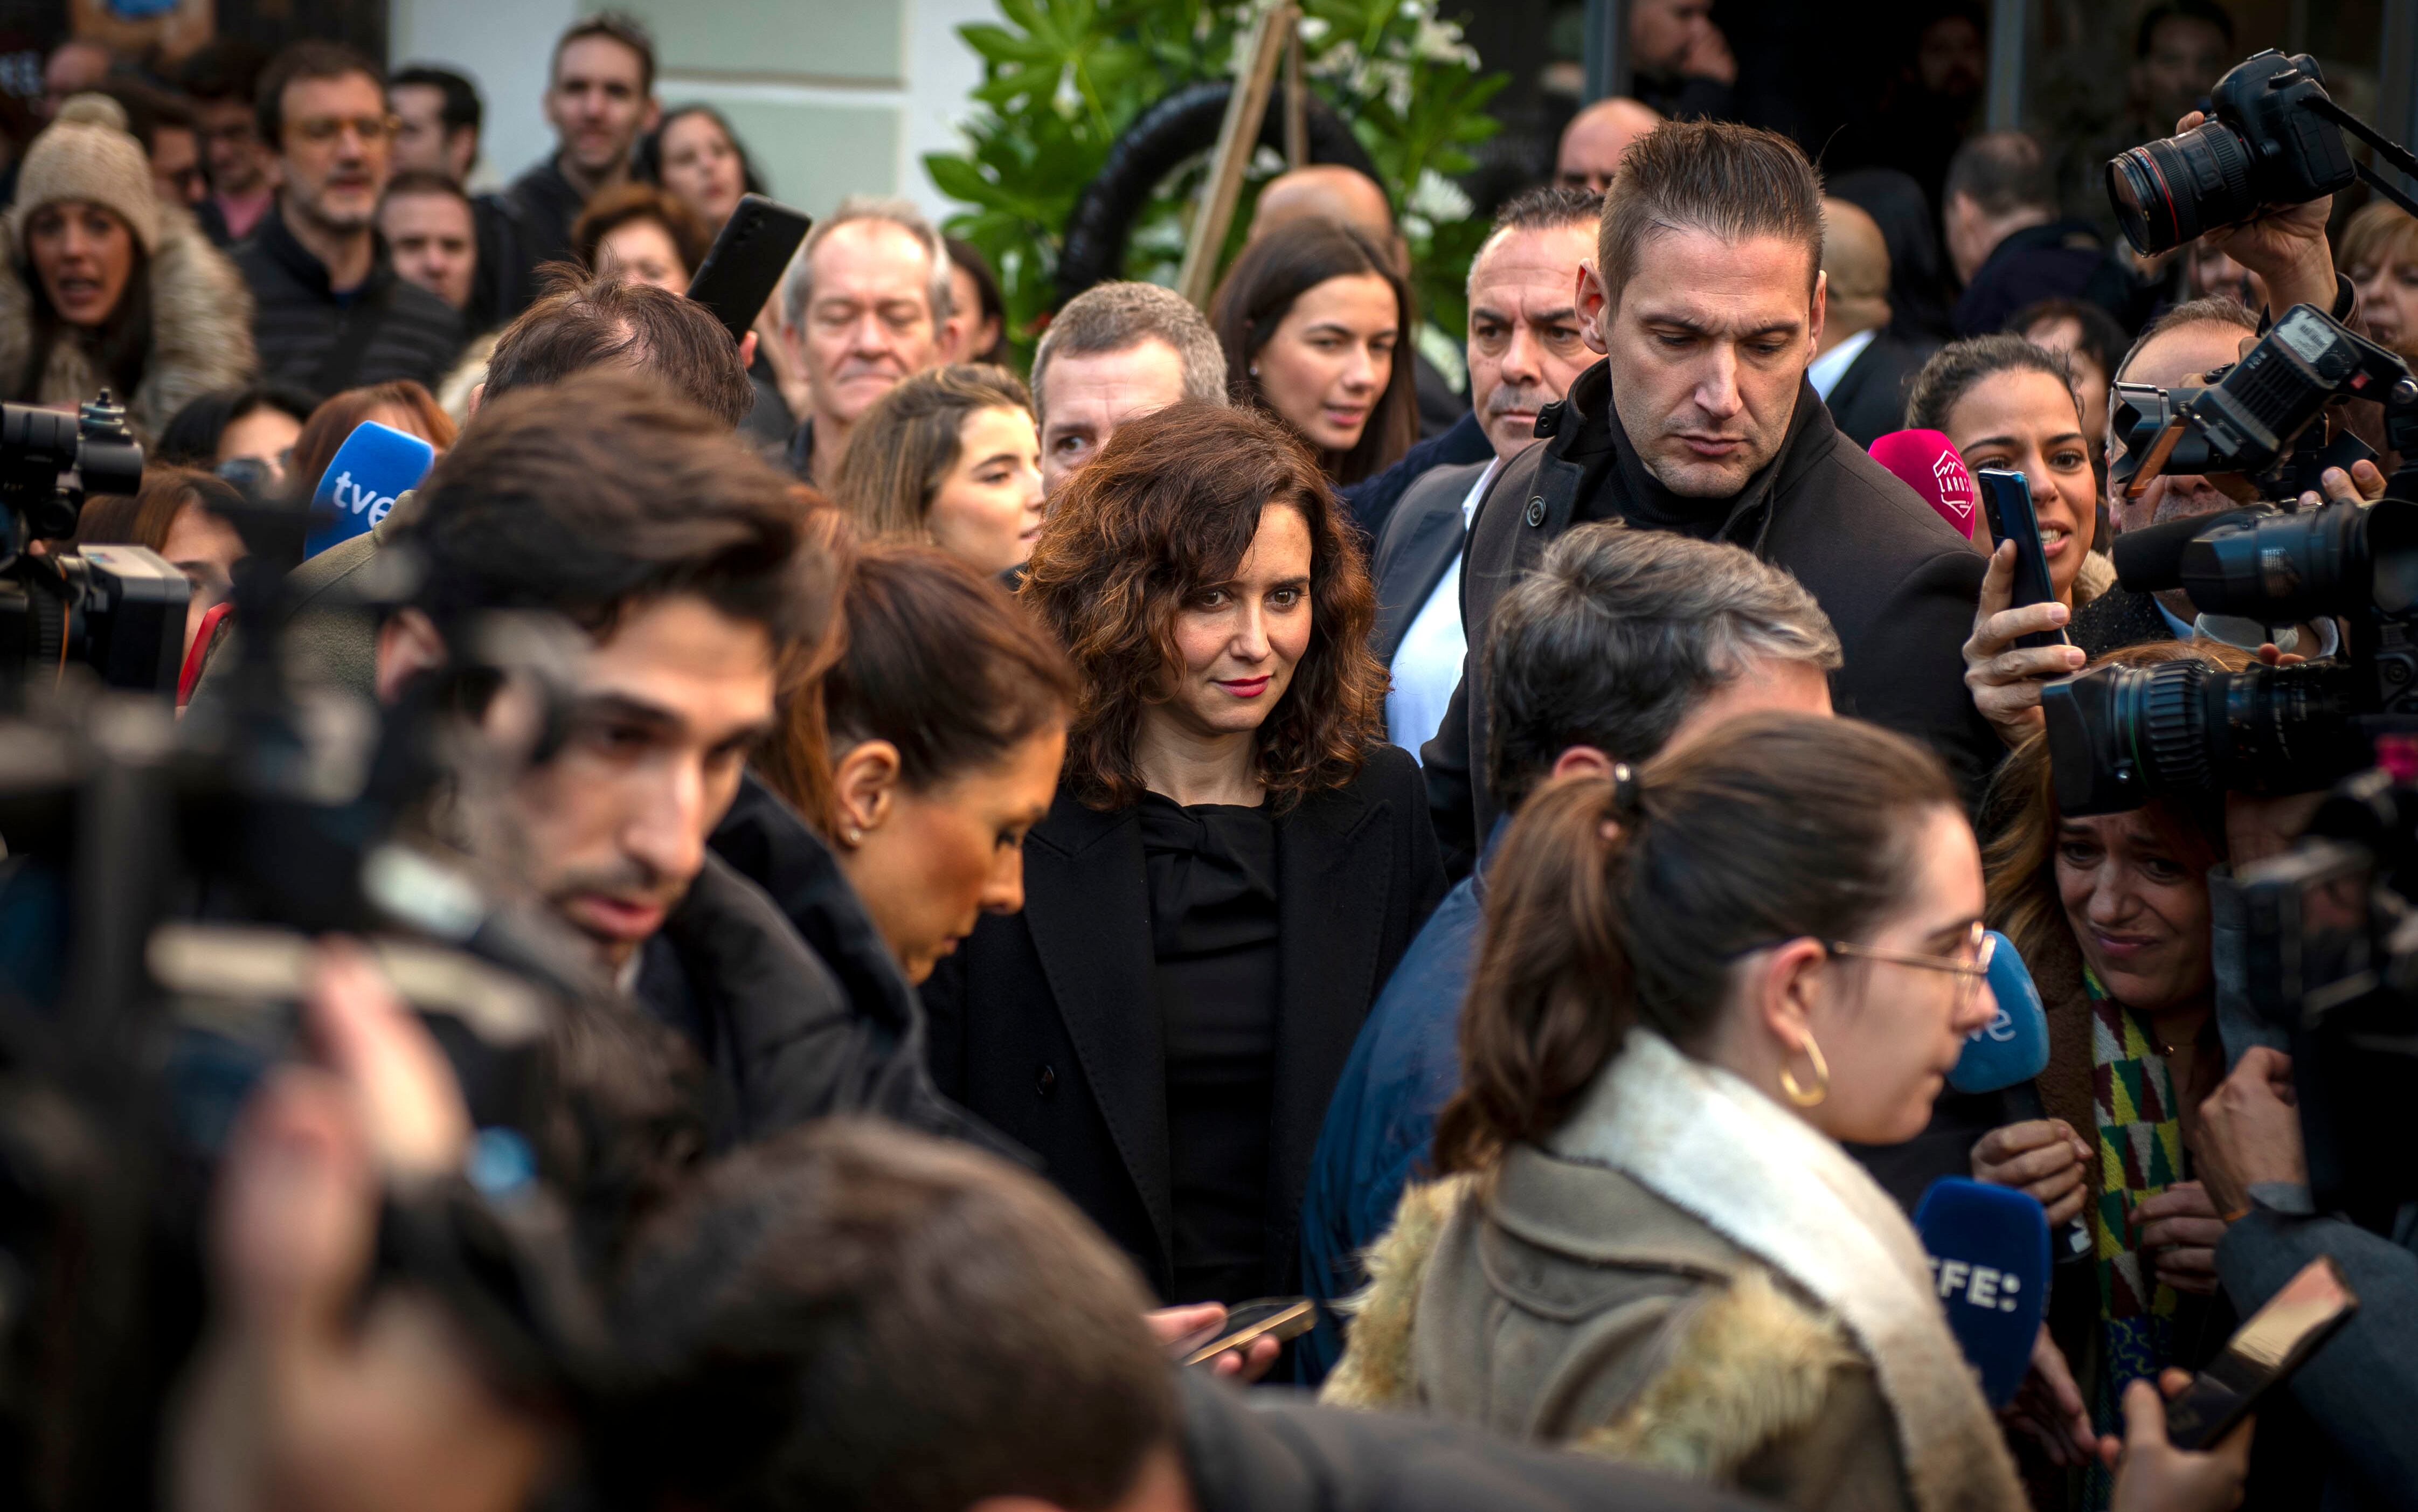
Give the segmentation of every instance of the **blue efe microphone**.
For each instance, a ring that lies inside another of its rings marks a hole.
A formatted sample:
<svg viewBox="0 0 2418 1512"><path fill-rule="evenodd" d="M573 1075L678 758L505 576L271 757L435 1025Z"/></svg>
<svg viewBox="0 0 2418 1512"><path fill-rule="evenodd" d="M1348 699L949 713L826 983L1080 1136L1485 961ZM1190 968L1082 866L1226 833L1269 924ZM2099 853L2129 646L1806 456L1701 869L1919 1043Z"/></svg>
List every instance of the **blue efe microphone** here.
<svg viewBox="0 0 2418 1512"><path fill-rule="evenodd" d="M346 438L320 476L311 507L315 523L304 544L305 558L368 530L384 518L400 495L417 486L434 464L435 449L427 440L375 421L363 421Z"/></svg>
<svg viewBox="0 0 2418 1512"><path fill-rule="evenodd" d="M1967 1357L1980 1374L1984 1394L1995 1408L2010 1402L2027 1376L2050 1287L2049 1236L2044 1211L2037 1200L2022 1192L1954 1177L1942 1177L1927 1188L1915 1213L1915 1225L1930 1260L1936 1291L1948 1321Z"/></svg>

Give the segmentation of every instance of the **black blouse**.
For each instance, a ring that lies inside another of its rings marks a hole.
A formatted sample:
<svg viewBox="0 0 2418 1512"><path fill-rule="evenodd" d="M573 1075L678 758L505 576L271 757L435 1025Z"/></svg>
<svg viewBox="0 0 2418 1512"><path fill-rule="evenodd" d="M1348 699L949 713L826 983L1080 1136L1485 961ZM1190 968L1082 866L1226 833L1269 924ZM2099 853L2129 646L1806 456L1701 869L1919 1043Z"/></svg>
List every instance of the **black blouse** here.
<svg viewBox="0 0 2418 1512"><path fill-rule="evenodd" d="M1173 1229L1173 1302L1236 1301L1257 1294L1264 1273L1278 969L1276 825L1264 808L1217 804L1182 806L1158 794L1144 794L1139 808L1153 926L1155 987L1165 1043Z"/></svg>

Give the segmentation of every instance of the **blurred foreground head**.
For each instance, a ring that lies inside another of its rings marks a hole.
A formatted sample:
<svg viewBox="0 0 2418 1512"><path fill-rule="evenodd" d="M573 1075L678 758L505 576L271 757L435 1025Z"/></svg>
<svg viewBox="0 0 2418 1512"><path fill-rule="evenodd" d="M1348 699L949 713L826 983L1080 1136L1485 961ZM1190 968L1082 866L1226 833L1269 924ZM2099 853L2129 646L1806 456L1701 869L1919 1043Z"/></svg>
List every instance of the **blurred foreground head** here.
<svg viewBox="0 0 2418 1512"><path fill-rule="evenodd" d="M640 1240L615 1305L620 1344L640 1388L598 1446L599 1484L628 1508L819 1508L833 1512L964 1512L971 1507L1094 1512L1189 1505L1176 1443L1174 1377L1140 1318L1148 1303L1139 1277L1063 1197L1033 1176L985 1154L872 1122L825 1120L731 1156L711 1169Z"/></svg>

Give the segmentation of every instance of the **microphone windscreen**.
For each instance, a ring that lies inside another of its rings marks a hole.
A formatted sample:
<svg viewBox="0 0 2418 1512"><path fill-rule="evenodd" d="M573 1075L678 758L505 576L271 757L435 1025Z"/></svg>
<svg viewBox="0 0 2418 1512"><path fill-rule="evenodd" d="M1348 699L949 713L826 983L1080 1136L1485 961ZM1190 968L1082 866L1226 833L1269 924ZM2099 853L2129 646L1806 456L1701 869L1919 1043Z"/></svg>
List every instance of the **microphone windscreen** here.
<svg viewBox="0 0 2418 1512"><path fill-rule="evenodd" d="M1991 932L1996 942L1987 978L1997 1007L1991 1022L1970 1034L1947 1081L1959 1093L1987 1093L2028 1082L2043 1071L2048 1060L2048 1035L2043 1000L2018 951L2005 936Z"/></svg>
<svg viewBox="0 0 2418 1512"><path fill-rule="evenodd" d="M363 421L348 435L321 474L310 506L315 522L303 548L305 558L372 528L387 515L400 495L417 486L434 464L435 449L427 440L375 421Z"/></svg>
<svg viewBox="0 0 2418 1512"><path fill-rule="evenodd" d="M2184 552L2191 542L2218 524L2266 511L2268 507L2256 505L2181 518L2117 535L2109 551L2120 585L2131 592L2154 592L2181 587Z"/></svg>
<svg viewBox="0 0 2418 1512"><path fill-rule="evenodd" d="M1972 477L1953 445L1944 434L1935 430L1904 430L1878 436L1870 449L1871 455L1925 499L1942 518L1969 541L1975 537L1977 494Z"/></svg>
<svg viewBox="0 0 2418 1512"><path fill-rule="evenodd" d="M1915 1226L1930 1259L1936 1290L1948 1321L1993 1407L2002 1407L2012 1400L2027 1376L2046 1302L2050 1277L2049 1236L2044 1210L2037 1199L2019 1190L1944 1176L1927 1188L1915 1212Z"/></svg>

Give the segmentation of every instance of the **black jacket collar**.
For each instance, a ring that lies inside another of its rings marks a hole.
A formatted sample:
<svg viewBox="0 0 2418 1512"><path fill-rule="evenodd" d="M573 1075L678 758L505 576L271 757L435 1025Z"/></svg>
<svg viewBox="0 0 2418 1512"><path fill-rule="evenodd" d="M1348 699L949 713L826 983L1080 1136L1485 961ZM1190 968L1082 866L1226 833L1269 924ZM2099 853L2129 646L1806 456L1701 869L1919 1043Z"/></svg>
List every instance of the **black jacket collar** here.
<svg viewBox="0 0 2418 1512"><path fill-rule="evenodd" d="M941 1096L929 1081L921 1006L829 850L795 813L749 773L738 800L712 837L707 865L643 955L637 997L660 1016L687 1031L736 1095L739 1138L758 1138L803 1120L848 1112L874 1112L926 1132L966 1140L1029 1162L1029 1155Z"/></svg>
<svg viewBox="0 0 2418 1512"><path fill-rule="evenodd" d="M532 205L574 219L584 206L586 197L559 168L559 153L548 156L527 170L512 186L512 192Z"/></svg>
<svg viewBox="0 0 2418 1512"><path fill-rule="evenodd" d="M1627 504L1628 489L1613 453L1630 445L1612 404L1609 358L1598 361L1573 381L1564 399L1541 408L1536 432L1548 440L1537 472L1527 523L1555 540L1569 527L1580 499L1593 498L1592 519L1617 518ZM1715 539L1743 546L1760 556L1771 521L1773 496L1790 481L1827 455L1837 445L1838 434L1810 383L1801 377L1788 430L1777 453L1732 499Z"/></svg>
<svg viewBox="0 0 2418 1512"><path fill-rule="evenodd" d="M257 248L315 299L333 303L338 298L326 265L298 240L283 216L282 198L270 205L252 235ZM357 299L378 295L394 277L385 243L373 229L373 255L370 269L361 286L345 294L348 298Z"/></svg>

